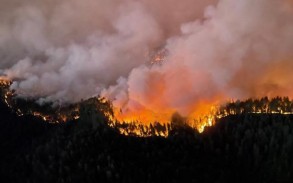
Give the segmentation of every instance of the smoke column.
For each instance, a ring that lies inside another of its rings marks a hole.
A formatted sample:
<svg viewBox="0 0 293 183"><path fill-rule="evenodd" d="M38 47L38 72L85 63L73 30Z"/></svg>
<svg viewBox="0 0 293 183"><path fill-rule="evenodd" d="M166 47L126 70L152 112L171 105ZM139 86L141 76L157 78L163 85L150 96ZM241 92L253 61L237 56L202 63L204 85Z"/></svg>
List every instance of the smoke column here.
<svg viewBox="0 0 293 183"><path fill-rule="evenodd" d="M121 115L126 117L137 116L141 119L159 120L177 111L183 115L190 116L206 106L223 102L231 98L241 99L251 97L283 95L293 97L293 0L223 0L215 1L185 0L181 1L171 0L125 0L121 1L109 0L65 0L61 1L53 0L45 0L40 2L35 0L1 0L0 33L0 72L15 81L11 87L20 95L27 97L38 97L40 102L46 101L63 102L74 102L97 95L102 95L111 100L116 108L121 109ZM167 56L161 64L150 64L150 54L163 49L167 50Z"/></svg>

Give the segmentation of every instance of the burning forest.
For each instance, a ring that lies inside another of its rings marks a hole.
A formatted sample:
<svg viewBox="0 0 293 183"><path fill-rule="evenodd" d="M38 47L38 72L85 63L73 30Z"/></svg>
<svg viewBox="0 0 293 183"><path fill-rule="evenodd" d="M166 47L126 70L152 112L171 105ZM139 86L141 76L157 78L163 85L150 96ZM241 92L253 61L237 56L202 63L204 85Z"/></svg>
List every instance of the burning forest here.
<svg viewBox="0 0 293 183"><path fill-rule="evenodd" d="M59 142L65 144L68 151L61 153L69 155L64 158L82 155L72 143L66 143L64 139L80 144L84 141L93 145L93 138L106 151L97 151L98 157L94 170L105 173L89 175L94 180L132 182L127 176L121 179L119 172L132 166L123 161L108 145L119 146L122 153L134 164L137 163L126 154L131 147L120 147L118 141L127 146L135 144L142 148L132 151L142 153L144 147L139 145L145 143L146 153L143 158L153 157L152 162L156 160L155 154L164 159L157 145L162 144L162 153L172 147L177 156L183 151L191 159L187 146L192 147L190 151L208 160L213 154L216 158L211 160L219 169L229 159L239 163L248 162L243 177L257 177L259 182L275 182L277 177L286 180L292 178L292 160L287 157L293 148L291 140L293 105L293 0L181 0L124 0L120 1L110 0L44 0L40 2L33 0L0 0L0 48L0 129L3 133L2 139L9 138L15 146L22 141L29 145L22 147L22 152L27 155L25 160L18 161L31 167L31 173L36 166L50 166L41 157L42 148L51 150L51 145L43 146L42 142L61 148ZM188 167L185 160L174 173L183 172L187 174L194 168L204 166L208 173L211 169L198 158ZM225 172L212 171L220 178L219 182L225 182L232 174L242 176L234 172L233 167L240 167L236 164L229 164L230 169ZM74 182L67 175L72 166L66 165L64 170L58 166L57 175L65 173L63 179L52 179L53 182ZM154 182L152 177L157 177L156 173L149 169L145 173L152 172L141 182ZM37 175L25 180L35 182L40 182ZM79 168L86 171L90 165L81 163ZM50 172L43 171L39 176L54 175ZM271 178L266 180L264 176L275 171ZM17 153L16 149L12 144L10 151ZM28 135L24 139L18 138L20 134ZM251 167L256 174L248 174ZM209 176L195 180L209 180ZM242 154L252 152L248 158ZM220 156L227 152L226 160ZM97 150L87 147L91 153ZM7 152L2 156L11 158ZM177 182L181 179L176 177L173 182ZM50 152L60 159L56 152ZM1 147L10 149L3 143ZM30 165L31 160L38 162ZM267 169L270 165L276 169ZM111 156L117 157L112 162ZM94 176L103 174L102 178ZM278 153L272 150L281 149ZM274 124L279 119L280 124ZM53 161L53 155L48 158ZM117 160L117 167L113 166Z"/></svg>
<svg viewBox="0 0 293 183"><path fill-rule="evenodd" d="M232 100L220 106L211 106L210 110L206 113L196 117L197 118L190 119L183 117L178 113L174 113L170 119L163 123L159 120L153 121L149 121L147 125L138 119L128 120L120 119L116 117L115 109L111 103L104 98L100 97L94 97L85 101L72 104L66 104L57 106L52 103L40 104L36 103L37 99L32 98L28 99L19 98L15 93L9 89L13 81L4 78L0 80L1 86L1 99L7 106L19 116L28 115L32 115L40 118L46 122L51 123L65 123L69 121L76 120L80 118L81 113L86 113L92 110L97 114L99 113L107 119L107 124L116 129L123 135L129 135L141 137L158 136L167 137L174 126L186 126L194 129L201 133L204 131L205 127L211 127L222 118L233 115L250 114L276 114L289 115L293 114L293 100L291 100L287 97L277 97L270 99L267 96L260 99L249 99L241 101L234 101ZM97 119L95 123L100 123ZM91 106L94 109L90 109Z"/></svg>
<svg viewBox="0 0 293 183"><path fill-rule="evenodd" d="M131 121L140 121L147 124L153 121L167 122L175 112L185 117L192 119L210 112L211 107L221 105L231 99L240 100L251 98L285 96L292 97L292 38L292 2L288 0L278 2L261 0L257 1L248 0L244 3L230 0L217 1L211 0L203 2L195 0L188 0L184 3L166 0L160 2L152 1L127 1L123 3L87 0L87 2L68 1L51 3L47 2L40 3L30 2L22 4L7 4L7 11L2 10L1 39L1 58L0 72L13 82L10 88L24 98L38 98L37 103L52 103L59 105L78 102L96 96L100 96L110 100L117 110L116 115L120 120ZM75 14L75 8L79 9L79 14ZM112 9L110 14L105 10Z"/></svg>

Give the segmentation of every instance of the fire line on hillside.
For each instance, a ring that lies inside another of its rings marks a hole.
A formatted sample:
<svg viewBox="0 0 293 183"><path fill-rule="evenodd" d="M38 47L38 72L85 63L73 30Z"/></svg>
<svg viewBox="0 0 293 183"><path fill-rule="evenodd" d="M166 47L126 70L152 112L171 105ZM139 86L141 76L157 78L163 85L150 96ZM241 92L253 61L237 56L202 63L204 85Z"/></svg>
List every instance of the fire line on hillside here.
<svg viewBox="0 0 293 183"><path fill-rule="evenodd" d="M249 99L245 101L232 101L220 107L210 106L210 112L191 120L181 117L180 121L181 125L186 125L198 130L201 133L207 127L213 126L218 120L226 116L246 113L265 114L278 114L289 115L293 114L293 102L287 97L282 98L278 97L270 99L266 97L259 100L255 99L256 100ZM79 103L61 107L53 107L51 103L48 108L42 111L43 110L36 107L44 108L44 106L37 105L34 100L25 99L23 104L18 101L23 101L17 97L9 88L12 82L12 81L4 77L0 77L1 96L1 100L18 115L21 116L30 114L43 120L50 123L55 123L66 122L72 120L78 120L80 116L80 105ZM115 115L118 110L114 110L113 115L104 110L104 115L108 117L108 122L110 126L119 130L122 135L131 135L143 137L152 136L158 136L167 137L172 128L171 122L175 119L170 119L169 122L151 121L147 124L138 120L140 116L133 116L133 119L129 120L125 119L117 119ZM94 98L93 100L97 108L99 108L104 104L110 104L105 98ZM113 107L109 105L108 107Z"/></svg>

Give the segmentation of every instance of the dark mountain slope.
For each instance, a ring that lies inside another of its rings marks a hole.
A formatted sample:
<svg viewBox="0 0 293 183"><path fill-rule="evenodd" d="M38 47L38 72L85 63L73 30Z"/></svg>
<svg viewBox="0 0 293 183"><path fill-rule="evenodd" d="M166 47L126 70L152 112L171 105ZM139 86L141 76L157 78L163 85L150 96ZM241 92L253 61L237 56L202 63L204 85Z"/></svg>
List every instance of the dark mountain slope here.
<svg viewBox="0 0 293 183"><path fill-rule="evenodd" d="M101 113L86 113L77 121L72 121L65 124L49 124L33 116L25 116L19 117L2 103L0 103L0 171L2 182L291 182L293 173L293 116L278 114L245 114L230 116L223 118L214 126L209 128L202 134L184 126L174 128L168 138L158 137L141 138L120 135L116 130L109 127Z"/></svg>

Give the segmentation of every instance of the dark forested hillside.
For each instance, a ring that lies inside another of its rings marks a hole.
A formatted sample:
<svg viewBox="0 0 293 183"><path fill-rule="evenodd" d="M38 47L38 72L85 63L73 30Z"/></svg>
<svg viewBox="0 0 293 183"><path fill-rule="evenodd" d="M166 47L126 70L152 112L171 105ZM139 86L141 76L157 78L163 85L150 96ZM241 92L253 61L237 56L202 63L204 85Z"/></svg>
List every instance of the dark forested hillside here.
<svg viewBox="0 0 293 183"><path fill-rule="evenodd" d="M167 138L159 137L153 137L143 138L120 135L117 130L109 127L105 118L97 111L91 111L87 109L83 112L80 119L63 124L49 124L36 117L27 115L19 117L1 102L0 107L0 174L1 182L291 182L293 178L293 115L244 113L236 115L230 115L219 120L215 126L208 128L201 134L185 125L173 127Z"/></svg>

